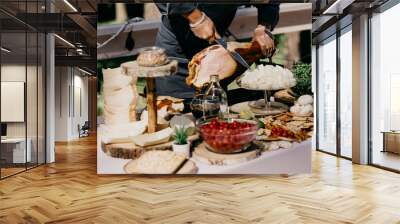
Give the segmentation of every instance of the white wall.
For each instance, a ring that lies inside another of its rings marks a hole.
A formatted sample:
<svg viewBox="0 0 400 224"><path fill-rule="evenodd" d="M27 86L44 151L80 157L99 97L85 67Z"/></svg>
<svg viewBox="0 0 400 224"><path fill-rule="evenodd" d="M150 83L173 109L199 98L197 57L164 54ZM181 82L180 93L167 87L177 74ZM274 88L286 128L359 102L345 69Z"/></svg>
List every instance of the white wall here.
<svg viewBox="0 0 400 224"><path fill-rule="evenodd" d="M67 141L68 139L69 126L68 122L69 112L69 107L68 103L69 99L68 92L69 94L69 86L70 82L69 69L66 67L56 67L55 70L55 141Z"/></svg>
<svg viewBox="0 0 400 224"><path fill-rule="evenodd" d="M1 81L12 81L25 82L25 78L26 70L25 63L24 65L12 64L14 65L11 64L7 65L2 65L1 68ZM25 123L23 122L10 122L12 123L7 123L7 137L25 137ZM1 110L6 110L6 108L1 108Z"/></svg>
<svg viewBox="0 0 400 224"><path fill-rule="evenodd" d="M78 129L78 125L83 125L85 121L88 121L88 78L81 72L78 69L70 67L56 67L55 72L56 76L55 89L55 141L68 141L76 139L79 137Z"/></svg>
<svg viewBox="0 0 400 224"><path fill-rule="evenodd" d="M36 75L36 67L32 66L28 66L16 64L6 64L1 66L1 81L8 82L26 82L25 77L27 71L29 75L34 74ZM32 130L37 130L36 129L36 123L37 117L36 113L31 113L32 109L36 111L37 102L36 95L36 88L27 88L27 107L32 107L28 110L27 117L28 123L28 137L32 137L29 134L32 133L30 129L32 126ZM25 122L7 122L7 137L25 137ZM29 87L36 86L36 80L29 79L28 75ZM1 108L1 110L7 110L7 108ZM37 132L35 131L35 136Z"/></svg>
<svg viewBox="0 0 400 224"><path fill-rule="evenodd" d="M21 122L6 122L7 126L7 138L25 138L26 135L29 140L32 153L32 161L35 162L37 158L39 163L44 163L44 158L45 142L44 138L45 132L44 128L45 124L44 115L44 87L42 68L36 66L14 63L10 63L1 65L1 82L24 82L26 86L26 108L24 102L22 108L18 108L19 112L25 114L26 111L26 119ZM17 111L6 111L9 110L17 110L16 108L6 107L2 107L1 110L11 113L17 113ZM24 90L20 90L20 94L25 94ZM7 97L2 94L2 98Z"/></svg>
<svg viewBox="0 0 400 224"><path fill-rule="evenodd" d="M55 39L54 34L50 33L46 35L46 75L45 79L46 85L46 119L46 163L50 163L55 162ZM46 7L50 9L50 12L54 11L54 6L49 2L51 1L46 1Z"/></svg>

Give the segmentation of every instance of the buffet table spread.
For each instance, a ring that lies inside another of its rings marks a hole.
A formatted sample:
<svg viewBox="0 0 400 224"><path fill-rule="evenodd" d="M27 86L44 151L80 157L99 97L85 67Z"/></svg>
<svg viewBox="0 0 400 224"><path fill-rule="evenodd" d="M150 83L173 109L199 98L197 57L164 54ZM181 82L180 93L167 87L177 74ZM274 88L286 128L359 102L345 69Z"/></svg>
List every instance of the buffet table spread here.
<svg viewBox="0 0 400 224"><path fill-rule="evenodd" d="M287 149L282 148L275 150L262 152L260 156L252 160L232 165L210 165L192 158L190 160L194 162L198 168L197 174L286 174L311 173L311 141L310 139L300 143L294 143L291 148ZM98 166L97 169L98 174L124 174L124 167L128 160L124 159L116 158L111 157L104 153L101 147L101 127L98 131L97 160L98 164L106 164L106 166Z"/></svg>
<svg viewBox="0 0 400 224"><path fill-rule="evenodd" d="M105 123L98 128L98 174L294 174L311 172L311 138L314 126L313 111L313 98L309 92L294 95L293 100L287 104L275 101L272 92L287 91L296 86L297 81L292 71L281 65L273 63L271 57L268 62L259 60L262 56L260 47L253 43L240 43L230 42L227 46L213 45L197 53L189 63L186 84L197 91L189 105L180 99L169 96L157 96L154 79L176 74L178 63L167 56L164 49L153 47L144 49L134 61L123 63L120 68L104 69L104 95ZM243 89L264 92L264 99L254 99L229 106L226 90L218 82L234 76L243 73L235 79L238 86ZM146 78L146 88L147 108L143 111L136 109L139 96L136 87L137 78ZM254 63L252 67L241 67L237 62L238 58L249 63ZM224 63L212 63L223 59Z"/></svg>

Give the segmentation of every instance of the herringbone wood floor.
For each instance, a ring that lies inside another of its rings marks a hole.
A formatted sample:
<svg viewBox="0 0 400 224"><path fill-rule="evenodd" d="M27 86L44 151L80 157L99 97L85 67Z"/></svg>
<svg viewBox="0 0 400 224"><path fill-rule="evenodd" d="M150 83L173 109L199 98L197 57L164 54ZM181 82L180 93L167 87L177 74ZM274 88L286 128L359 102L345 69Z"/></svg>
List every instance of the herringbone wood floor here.
<svg viewBox="0 0 400 224"><path fill-rule="evenodd" d="M57 144L56 164L40 167L22 174L0 181L0 223L160 223L321 223L400 223L400 175L384 171L373 167L353 165L348 161L317 152L313 153L313 173L309 175L297 175L287 178L275 176L219 176L164 177L102 176L96 175L96 141L93 137L68 144Z"/></svg>

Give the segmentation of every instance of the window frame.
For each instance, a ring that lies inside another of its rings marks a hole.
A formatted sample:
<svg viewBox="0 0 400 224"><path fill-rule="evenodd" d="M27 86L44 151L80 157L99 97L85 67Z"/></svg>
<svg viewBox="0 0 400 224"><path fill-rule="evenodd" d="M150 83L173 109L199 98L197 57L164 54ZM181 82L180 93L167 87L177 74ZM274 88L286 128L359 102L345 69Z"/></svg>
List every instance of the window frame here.
<svg viewBox="0 0 400 224"><path fill-rule="evenodd" d="M373 91L372 84L372 78L373 74L372 73L373 69L372 64L372 53L373 55L372 49L373 45L372 24L372 20L375 14L381 14L399 4L400 4L399 0L389 0L378 7L372 9L367 12L368 16L368 30L367 34L368 42L368 66L367 70L368 84L368 148L367 159L368 165L385 170L397 173L400 173L400 170L399 170L378 164L374 163L373 160L374 147L373 146L373 132L372 127L373 121L373 115L372 110L373 104L372 99L373 101L372 92Z"/></svg>
<svg viewBox="0 0 400 224"><path fill-rule="evenodd" d="M2 180L38 167L47 163L47 109L47 58L47 46L48 42L47 37L48 32L44 32L33 27L15 17L4 9L0 7L1 12L11 15L10 17L16 21L22 23L24 28L18 31L6 31L0 30L0 47L2 40L2 34L11 33L17 33L21 35L25 35L25 49L22 50L25 52L24 61L25 59L25 72L24 115L24 125L25 133L23 138L25 139L25 165L22 170L13 173L5 176L2 172L2 168L0 165L0 180ZM32 34L36 36L36 59L34 62L36 69L35 73L36 77L36 90L34 94L36 94L36 122L33 123L36 125L36 136L31 137L36 139L37 143L36 148L36 161L28 166L27 150L28 146L28 120L27 101L28 67L28 34ZM44 97L42 100L43 105L40 105L44 111L41 122L43 122L43 142L42 149L43 155L41 155L43 162L39 162L39 143L38 145L39 133L39 83L38 79L39 71L39 66L42 66L41 74L42 76L43 88L42 96ZM1 81L1 69L3 65L2 55L0 52L0 83ZM39 1L35 1L32 3L36 3L36 11L39 12ZM42 65L39 63L39 52L43 53L41 54ZM28 1L20 1L25 3L25 11L27 11L27 5ZM0 159L2 150L1 143L0 145ZM40 40L42 49L39 48L39 42ZM48 7L45 8L46 12L48 11ZM1 111L1 104L0 109Z"/></svg>
<svg viewBox="0 0 400 224"><path fill-rule="evenodd" d="M320 101L320 97L318 93L319 85L319 81L320 75L319 70L320 66L318 62L320 57L319 53L319 49L322 44L332 41L336 41L336 78L336 141L336 152L332 153L320 148L319 139L319 121L320 113L319 108L320 107L316 106L316 120L315 124L316 136L316 150L327 154L346 159L351 161L353 158L346 156L342 155L341 150L341 119L340 115L341 111L340 104L341 106L340 87L341 76L340 53L340 48L341 36L348 32L352 32L352 23L349 16L345 16L340 20L332 26L336 27L336 31L323 39L318 40L316 44L316 73L316 91L315 96L317 105Z"/></svg>

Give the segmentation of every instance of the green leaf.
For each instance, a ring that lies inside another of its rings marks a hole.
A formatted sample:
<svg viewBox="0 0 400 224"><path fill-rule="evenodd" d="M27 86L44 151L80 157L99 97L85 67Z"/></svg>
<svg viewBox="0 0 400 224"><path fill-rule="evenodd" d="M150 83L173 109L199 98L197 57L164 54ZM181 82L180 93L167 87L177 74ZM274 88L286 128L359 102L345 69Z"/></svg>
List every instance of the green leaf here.
<svg viewBox="0 0 400 224"><path fill-rule="evenodd" d="M257 119L258 124L259 128L264 129L265 128L265 124L261 121Z"/></svg>
<svg viewBox="0 0 400 224"><path fill-rule="evenodd" d="M296 86L292 88L293 92L297 95L299 96L304 95L312 95L312 83L311 70L311 66L310 64L302 63L298 63L296 64L295 64L292 70L293 73L296 80Z"/></svg>
<svg viewBox="0 0 400 224"><path fill-rule="evenodd" d="M188 143L188 135L187 128L183 127L175 127L174 132L174 136L175 144L182 145L184 145Z"/></svg>

